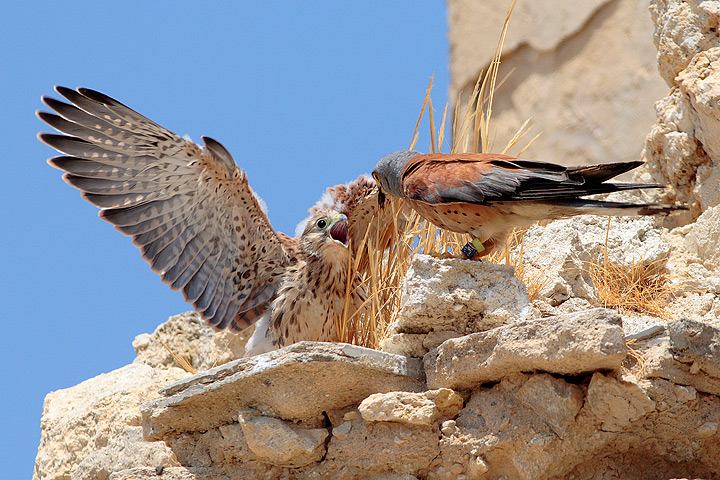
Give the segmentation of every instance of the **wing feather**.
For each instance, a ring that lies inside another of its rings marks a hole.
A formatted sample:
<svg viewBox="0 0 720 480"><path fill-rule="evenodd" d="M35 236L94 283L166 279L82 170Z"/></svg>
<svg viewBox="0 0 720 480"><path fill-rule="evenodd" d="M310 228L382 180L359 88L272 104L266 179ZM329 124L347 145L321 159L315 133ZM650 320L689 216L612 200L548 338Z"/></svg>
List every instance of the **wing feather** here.
<svg viewBox="0 0 720 480"><path fill-rule="evenodd" d="M203 137L206 145L202 147L182 138L112 98L93 90L56 87L57 92L70 103L43 96L43 102L56 113L38 112L38 117L61 134L40 133L40 140L64 154L50 159L48 164L65 172L64 181L82 192L84 198L101 209L100 216L121 232L132 237L134 244L140 248L143 257L171 288L182 291L184 296L206 320L217 328L248 326L249 322L233 320L243 313L264 308L275 294L277 284L291 258L292 251L286 249L287 240L274 231L247 182L246 174L237 167L229 152L218 141Z"/></svg>
<svg viewBox="0 0 720 480"><path fill-rule="evenodd" d="M623 162L585 167L565 167L557 164L516 159L505 155L489 154L431 154L417 156L408 162L403 171L402 184L406 197L432 204L463 202L490 205L494 202L507 202L529 200L553 200L577 198L583 196L632 189L656 188L661 186L653 184L604 183L609 179L639 166L642 162Z"/></svg>

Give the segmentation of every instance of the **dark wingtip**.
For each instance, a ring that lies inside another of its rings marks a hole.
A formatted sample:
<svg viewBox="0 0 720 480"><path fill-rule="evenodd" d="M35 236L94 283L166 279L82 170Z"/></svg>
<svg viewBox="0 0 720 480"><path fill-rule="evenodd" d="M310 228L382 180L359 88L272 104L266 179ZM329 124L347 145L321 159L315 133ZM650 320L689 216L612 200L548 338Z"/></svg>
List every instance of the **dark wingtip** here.
<svg viewBox="0 0 720 480"><path fill-rule="evenodd" d="M224 164L227 169L229 174L231 175L237 166L230 152L218 141L210 137L202 136L201 138L205 144L206 148L219 160Z"/></svg>
<svg viewBox="0 0 720 480"><path fill-rule="evenodd" d="M62 86L57 85L56 84L55 89L56 92L69 100L72 100L71 97L78 94L75 90Z"/></svg>
<svg viewBox="0 0 720 480"><path fill-rule="evenodd" d="M83 87L78 87L77 92L90 99L104 104L110 104L119 103L115 99L95 90Z"/></svg>

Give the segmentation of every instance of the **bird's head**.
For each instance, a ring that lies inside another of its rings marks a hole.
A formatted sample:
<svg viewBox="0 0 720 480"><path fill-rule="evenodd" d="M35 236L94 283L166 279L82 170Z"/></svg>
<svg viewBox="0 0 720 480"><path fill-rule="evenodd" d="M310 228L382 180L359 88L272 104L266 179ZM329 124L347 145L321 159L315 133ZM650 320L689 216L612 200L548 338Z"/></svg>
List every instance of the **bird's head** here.
<svg viewBox="0 0 720 480"><path fill-rule="evenodd" d="M328 212L326 211L313 216L308 222L301 236L301 242L308 252L324 254L324 256L342 255L347 258L347 251L349 238L348 229L347 216L336 212Z"/></svg>
<svg viewBox="0 0 720 480"><path fill-rule="evenodd" d="M400 150L385 156L377 163L373 170L372 175L375 180L378 184L380 190L378 200L381 206L384 202L385 194L389 195L401 197L400 183L402 172L405 166L409 160L421 154L420 152L409 150Z"/></svg>

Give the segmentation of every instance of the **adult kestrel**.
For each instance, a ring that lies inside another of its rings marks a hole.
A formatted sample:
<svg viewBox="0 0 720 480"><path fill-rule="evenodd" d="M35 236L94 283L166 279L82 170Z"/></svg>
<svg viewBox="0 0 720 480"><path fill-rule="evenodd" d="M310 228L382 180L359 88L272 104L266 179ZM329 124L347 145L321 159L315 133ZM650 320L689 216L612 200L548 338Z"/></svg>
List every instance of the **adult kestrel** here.
<svg viewBox="0 0 720 480"><path fill-rule="evenodd" d="M400 150L384 157L376 164L372 174L382 190L378 199L382 202L384 193L402 198L424 218L444 229L472 235L475 239L462 249L470 259L480 252L484 255L506 239L513 228L525 228L540 220L549 220L583 214L610 215L646 215L667 214L687 207L646 203L629 203L587 199L581 198L587 195L607 193L632 189L663 188L655 184L610 183L606 181L643 164L639 161L622 162L587 166L567 167L551 163L523 160L504 155L483 153L425 154L415 151Z"/></svg>
<svg viewBox="0 0 720 480"><path fill-rule="evenodd" d="M177 135L108 96L89 89L55 88L69 103L43 96L43 102L60 115L38 111L38 117L62 134L40 133L38 139L66 155L48 159L50 165L66 172L63 177L68 184L80 190L87 201L100 208L99 216L130 237L151 267L174 290L181 290L185 298L213 328L239 331L260 321L245 351L248 356L303 340L337 341L335 321L342 314L346 296L350 238L362 238L377 205L373 182L363 177L348 186L337 187L333 192L346 196L315 210L297 239L274 231L258 199L248 184L246 173L238 168L229 152L217 141L204 136L204 148ZM364 303L363 290L353 278L348 309L351 315Z"/></svg>

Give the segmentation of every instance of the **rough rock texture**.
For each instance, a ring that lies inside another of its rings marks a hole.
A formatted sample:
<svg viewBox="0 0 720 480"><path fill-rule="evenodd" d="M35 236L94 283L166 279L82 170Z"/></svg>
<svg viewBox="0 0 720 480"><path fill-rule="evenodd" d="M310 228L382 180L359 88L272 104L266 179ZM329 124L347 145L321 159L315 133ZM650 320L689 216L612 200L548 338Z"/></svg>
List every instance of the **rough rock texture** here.
<svg viewBox="0 0 720 480"><path fill-rule="evenodd" d="M492 119L494 151L501 151L527 118L535 125L533 133L543 133L524 154L525 158L558 162L568 165L637 159L642 148L641 140L655 121L654 102L667 94L667 87L657 73L653 40L653 24L647 11L648 3L631 0L588 0L575 2L562 0L519 0L511 18L504 49L499 79L509 76L495 94ZM510 1L506 0L448 0L451 81L450 92L451 103L460 97L463 108L479 74L487 68L494 52Z"/></svg>
<svg viewBox="0 0 720 480"><path fill-rule="evenodd" d="M439 259L425 255L418 255L408 271L403 288L402 306L397 319L390 327L390 335L381 345L382 351L419 357L448 339L520 321L529 316L530 302L524 285L515 278L512 267L485 262L479 263L461 259Z"/></svg>
<svg viewBox="0 0 720 480"><path fill-rule="evenodd" d="M115 470L151 465L171 466L171 451L161 442L148 442L143 439L139 405L157 396L157 391L160 386L183 377L186 373L178 368L154 369L146 365L132 364L109 373L100 375L71 388L51 392L45 399L41 427L41 439L35 464L33 479L106 479Z"/></svg>
<svg viewBox="0 0 720 480"><path fill-rule="evenodd" d="M251 334L251 329L238 334L225 331L217 333L202 320L197 312L188 312L171 317L165 322L158 326L152 334L143 333L137 336L132 343L137 355L134 363L141 363L154 367L180 367L179 363L170 351L179 357L187 361L189 365L198 371L206 370L243 356L245 343Z"/></svg>
<svg viewBox="0 0 720 480"><path fill-rule="evenodd" d="M488 382L496 382L511 373L535 371L569 375L577 375L598 370L613 370L618 369L627 354L620 316L611 310L597 309L588 311L528 321L446 341L436 349L425 355L424 362L428 387L435 388L470 389Z"/></svg>
<svg viewBox="0 0 720 480"><path fill-rule="evenodd" d="M540 275L545 283L539 293L539 299L553 307L558 307L570 299L586 301L585 306L601 306L598 295L590 276L591 266L602 264L606 253L614 261L624 264L640 263L644 265L652 265L659 269L663 269L670 255L670 244L655 225L656 220L649 217L617 217L611 219L609 231L607 217L580 216L553 222L546 226L536 226L529 229L524 237L523 262L530 276Z"/></svg>
<svg viewBox="0 0 720 480"><path fill-rule="evenodd" d="M325 442L329 434L328 430L324 428L300 428L276 418L265 416L252 409L247 409L239 412L239 422L242 428L243 435L250 451L265 462L274 465L297 467L305 466L320 461L325 453Z"/></svg>
<svg viewBox="0 0 720 480"><path fill-rule="evenodd" d="M720 20L720 4L714 1L651 0L650 10L656 25L655 35L659 71L671 89L668 95L656 104L657 121L647 138L643 156L648 163L651 179L672 186L662 197L667 200L678 199L694 207L686 215L674 218L676 226L695 218L706 209L720 203L720 175L717 170L720 158L720 38L717 33Z"/></svg>
<svg viewBox="0 0 720 480"><path fill-rule="evenodd" d="M394 392L371 395L361 402L358 408L362 417L366 421L390 421L416 425L431 425L443 418L454 418L463 406L463 397L450 389L443 388L436 390L431 390L419 393L411 392Z"/></svg>
<svg viewBox="0 0 720 480"><path fill-rule="evenodd" d="M595 479L600 472L623 472L616 477L634 479L680 477L713 478L720 466L720 329L699 321L679 320L637 337L629 351L624 344L621 317L610 310L595 310L519 322L445 341L425 356L426 388L419 360L340 344L303 343L253 358L238 360L191 377L181 371L136 363L48 397L35 478L106 478L132 480L162 478L210 480L234 478L346 479L399 479L562 478ZM87 441L89 427L104 431L104 440ZM140 403L145 401L143 427L150 436L140 439ZM152 392L169 380L185 378L164 388L158 400Z"/></svg>
<svg viewBox="0 0 720 480"><path fill-rule="evenodd" d="M665 196L693 202L693 210L673 222L679 226L668 231L652 219L613 219L608 231L605 218L580 217L529 230L523 249L524 275L543 280L530 303L525 287L513 278L513 269L486 263L418 257L405 284L404 306L381 353L344 344L303 343L249 359L229 361L242 351L243 338L215 336L192 314L179 315L133 343L139 356L133 364L47 396L34 479L190 480L273 479L471 480L478 479L615 479L720 478L720 202L717 157L720 148L718 18L720 1L655 0L651 2L661 74L672 90L658 105L658 121L647 140L645 155L651 167L645 178L673 184ZM626 0L567 2L520 0L515 16L534 28L511 29L506 59L521 67L519 81L523 91L495 104L515 102L564 123L558 144L587 146L588 160L624 159L616 150L640 121L628 122L625 113L654 88L645 80L646 69L634 61L644 50L632 41L642 34L643 5ZM600 309L603 303L587 271L607 255L619 263L640 262L668 275L673 295L665 315ZM470 22L481 12L493 21L494 2L451 1L449 5L451 24L475 25L470 39L490 32ZM176 367L160 339L202 373L190 376ZM580 68L588 58L604 72L584 73ZM549 93L546 79L556 79L565 93ZM451 33L455 62L461 32ZM549 100L559 97L564 110L559 113ZM573 85L583 85L581 95L572 95Z"/></svg>
<svg viewBox="0 0 720 480"><path fill-rule="evenodd" d="M372 393L396 390L415 391L423 389L422 372L419 360L340 343L300 342L274 352L237 360L170 385L159 392L164 397L143 406L143 425L146 438L159 439L173 432L205 431L237 418L237 411L251 406L267 415L274 415L287 420L308 422L316 424L325 412L358 402Z"/></svg>

